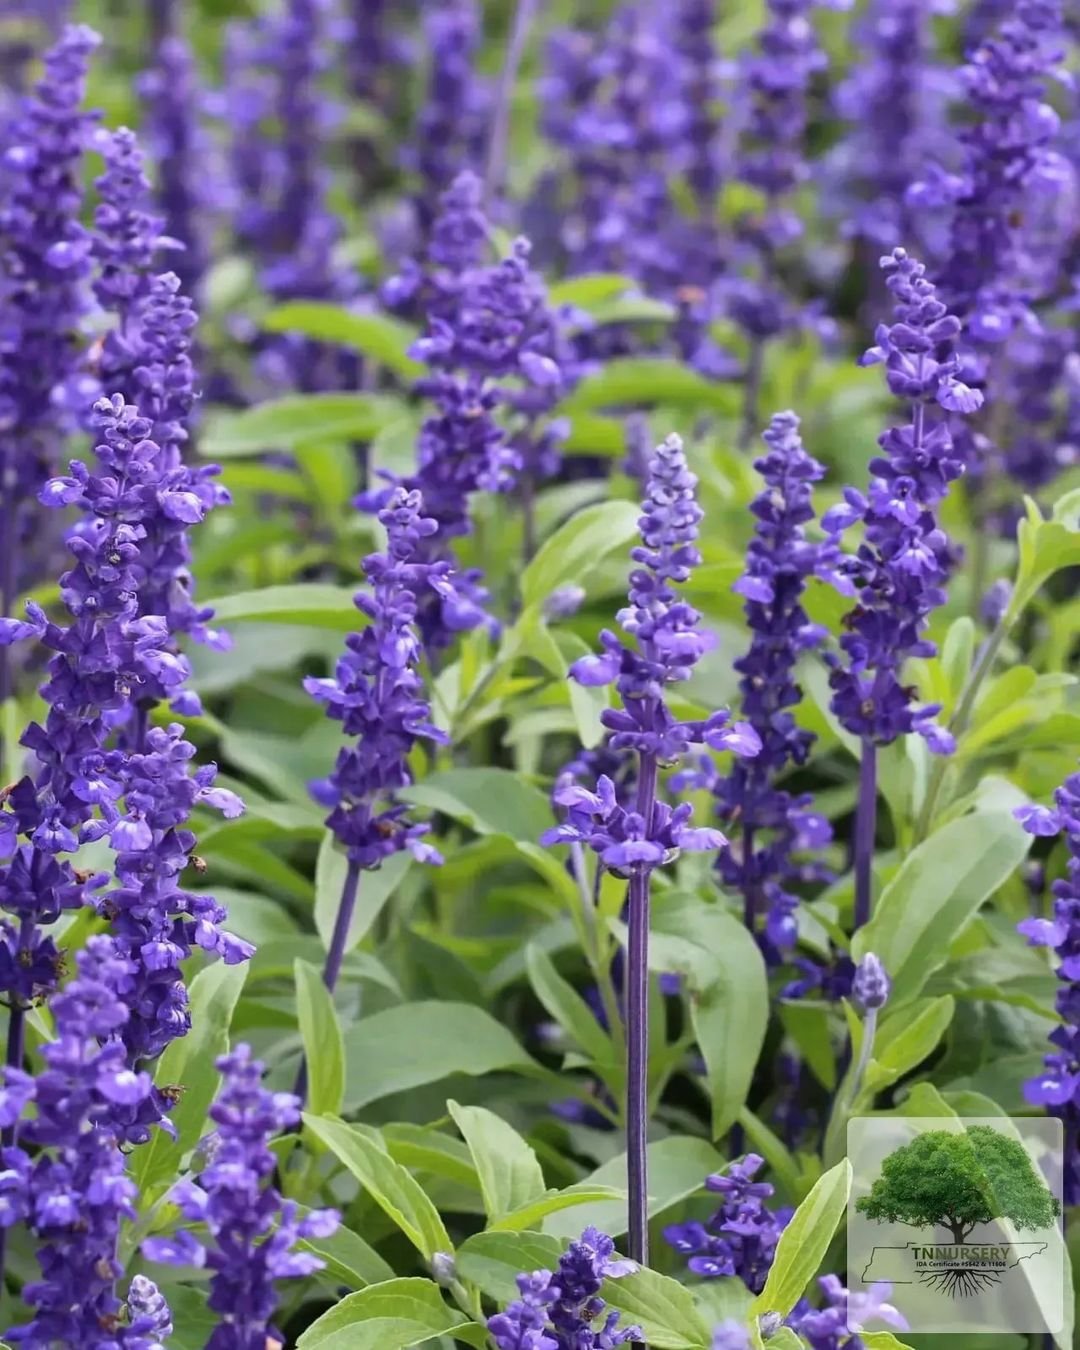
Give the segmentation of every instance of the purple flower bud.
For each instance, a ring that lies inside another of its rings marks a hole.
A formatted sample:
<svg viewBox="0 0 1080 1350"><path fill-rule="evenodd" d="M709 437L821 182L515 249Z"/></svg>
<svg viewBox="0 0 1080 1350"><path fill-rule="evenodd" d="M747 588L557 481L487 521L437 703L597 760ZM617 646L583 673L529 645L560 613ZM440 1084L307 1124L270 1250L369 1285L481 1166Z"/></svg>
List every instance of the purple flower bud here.
<svg viewBox="0 0 1080 1350"><path fill-rule="evenodd" d="M867 953L856 967L852 985L852 996L865 1012L880 1009L888 999L891 983L883 965L875 954Z"/></svg>

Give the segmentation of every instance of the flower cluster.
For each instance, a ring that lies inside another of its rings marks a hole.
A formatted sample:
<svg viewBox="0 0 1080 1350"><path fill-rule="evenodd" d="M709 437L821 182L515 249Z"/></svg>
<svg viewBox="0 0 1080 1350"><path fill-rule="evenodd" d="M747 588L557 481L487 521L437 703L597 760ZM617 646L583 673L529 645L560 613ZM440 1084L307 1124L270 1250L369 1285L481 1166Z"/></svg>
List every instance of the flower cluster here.
<svg viewBox="0 0 1080 1350"><path fill-rule="evenodd" d="M1080 1204L1080 1157L1076 1148L1080 1133L1080 774L1073 774L1056 790L1054 808L1031 805L1017 809L1016 814L1026 830L1037 837L1063 834L1068 852L1067 875L1053 883L1053 918L1027 918L1017 925L1032 945L1053 948L1057 961L1056 975L1060 983L1055 1005L1062 1021L1048 1036L1054 1048L1046 1057L1044 1073L1025 1084L1025 1098L1034 1105L1042 1105L1065 1122L1065 1143L1063 1184L1065 1204Z"/></svg>
<svg viewBox="0 0 1080 1350"><path fill-rule="evenodd" d="M196 1180L182 1181L169 1194L187 1222L205 1226L213 1242L205 1244L185 1229L170 1237L146 1239L142 1250L149 1259L168 1264L203 1267L212 1272L207 1306L221 1318L207 1344L209 1350L263 1350L270 1341L284 1342L284 1337L271 1324L277 1304L275 1281L309 1275L325 1264L312 1253L292 1250L302 1238L330 1236L340 1220L333 1210L314 1210L301 1218L293 1201L284 1201L271 1182L277 1163L269 1144L270 1137L294 1127L299 1121L299 1101L289 1093L271 1093L261 1086L262 1066L244 1045L216 1061L224 1081L209 1115L217 1130L203 1143L209 1161Z"/></svg>
<svg viewBox="0 0 1080 1350"><path fill-rule="evenodd" d="M695 544L702 513L695 496L697 479L688 467L680 438L672 435L657 448L651 461L640 523L641 542L630 554L638 566L630 575L629 604L618 615L623 632L636 643L632 647L609 629L601 633L602 654L583 657L572 665L571 676L587 687L615 683L624 707L602 713L602 721L612 734L609 744L613 750L631 750L664 762L676 761L692 743L747 754L757 753L759 739L750 727L732 723L724 710L700 722L678 722L665 703L666 686L689 678L694 666L712 645L711 636L700 629L700 615L674 588L688 579L701 558Z"/></svg>
<svg viewBox="0 0 1080 1350"><path fill-rule="evenodd" d="M427 826L408 823L406 807L394 800L394 793L411 782L407 759L418 738L444 744L446 735L433 725L417 667L422 653L416 630L417 598L426 588L452 606L454 590L447 562L417 562L423 540L436 532L436 521L423 515L420 493L397 487L378 516L387 532L387 550L364 559L363 569L373 591L356 593L355 604L371 623L350 638L332 679L306 678L305 689L326 706L327 715L341 722L346 735L355 740L341 749L332 776L311 786L318 801L332 810L327 822L358 868L375 868L389 855L407 848L423 861L441 862L438 853L422 840Z"/></svg>
<svg viewBox="0 0 1080 1350"><path fill-rule="evenodd" d="M694 1274L707 1278L736 1276L754 1293L760 1292L766 1281L780 1235L791 1216L792 1210L771 1211L763 1202L775 1192L772 1184L753 1180L765 1160L752 1152L729 1166L726 1172L709 1176L706 1180L706 1189L723 1197L719 1209L704 1223L693 1221L667 1226L664 1231L665 1240L678 1252L689 1256L688 1267Z"/></svg>
<svg viewBox="0 0 1080 1350"><path fill-rule="evenodd" d="M758 756L737 760L727 775L708 774L723 823L741 828L742 844L721 854L718 865L724 881L742 894L750 931L756 931L759 907L766 907L766 951L794 945L797 898L788 888L792 882L810 880L820 873L795 861L798 851L823 847L831 837L829 822L812 810L809 796L792 794L775 785L785 769L805 763L814 737L797 725L791 710L803 696L794 674L799 657L824 639L824 630L810 622L802 601L809 578L833 575L836 550L807 540L805 526L813 519L812 484L824 475L823 467L802 447L798 418L790 412L775 415L763 437L768 452L754 462L766 485L750 506L756 521L745 572L732 588L742 596L752 639L748 652L733 663L741 676L742 714L762 743Z"/></svg>
<svg viewBox="0 0 1080 1350"><path fill-rule="evenodd" d="M936 647L924 636L930 613L944 602L944 585L953 562L949 542L937 519L937 509L951 482L961 476L965 465L953 447L948 418L933 412L971 413L981 405L982 396L959 380L957 346L961 325L940 301L922 266L899 248L881 261L895 303L896 323L878 326L875 345L862 357L862 364L882 363L891 393L913 405L910 423L886 430L879 442L883 453L870 461L871 481L868 494L846 488L843 503L824 514L822 525L834 540L857 521L865 527L861 547L839 563L839 576L856 593L856 604L845 620L847 631L839 642L848 660L834 663L830 678L834 693L831 707L847 730L873 744L888 744L904 733L919 732L935 751L949 753L952 738L933 721L937 706L914 708L911 691L901 682L902 667L910 657L934 655Z"/></svg>
<svg viewBox="0 0 1080 1350"><path fill-rule="evenodd" d="M814 1350L862 1350L861 1332L868 1329L868 1324L877 1321L901 1331L907 1330L907 1321L888 1300L893 1286L883 1282L874 1283L865 1291L851 1293L836 1275L828 1274L818 1280L824 1299L822 1307L813 1307L807 1299L800 1300L786 1322Z"/></svg>
<svg viewBox="0 0 1080 1350"><path fill-rule="evenodd" d="M114 1344L126 1350L150 1350L169 1323L168 1308L152 1283L144 1278L132 1284L126 1327L121 1321L122 1305L115 1288L122 1271L116 1252L122 1219L135 1217L136 1185L126 1176L120 1119L128 1119L149 1097L153 1087L148 1073L131 1070L122 1037L129 1013L125 990L132 971L108 937L94 936L77 956L77 974L50 1003L57 1035L41 1049L44 1066L35 1079L9 1066L0 1098L0 1125L19 1128L21 1143L34 1146L33 1156L18 1145L5 1148L0 1227L24 1221L37 1239L41 1277L23 1286L22 1297L33 1311L32 1321L4 1333L10 1343L31 1347L101 1344L102 1327L116 1327ZM22 1120L27 1104L34 1103L34 1116Z"/></svg>
<svg viewBox="0 0 1080 1350"><path fill-rule="evenodd" d="M617 1259L611 1238L591 1227L563 1253L556 1272L542 1270L516 1277L521 1297L486 1323L498 1350L610 1350L619 1345L642 1338L641 1329L633 1325L616 1330L620 1314L615 1310L606 1311L599 1291L604 1280L631 1274L636 1268L633 1262Z"/></svg>

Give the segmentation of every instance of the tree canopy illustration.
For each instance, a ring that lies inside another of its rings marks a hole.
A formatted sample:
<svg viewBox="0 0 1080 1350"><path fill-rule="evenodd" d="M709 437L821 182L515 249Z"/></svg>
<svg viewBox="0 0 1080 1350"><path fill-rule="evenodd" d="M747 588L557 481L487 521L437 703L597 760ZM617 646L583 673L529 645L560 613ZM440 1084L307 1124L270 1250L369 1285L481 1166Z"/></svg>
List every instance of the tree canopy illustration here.
<svg viewBox="0 0 1080 1350"><path fill-rule="evenodd" d="M960 1134L939 1129L925 1132L887 1156L869 1194L856 1201L856 1210L877 1222L898 1222L918 1227L947 1228L956 1244L962 1243L977 1225L1008 1218L1018 1230L1037 1230L1051 1226L1061 1207L1040 1177L1022 1144L989 1126L977 1125Z"/></svg>

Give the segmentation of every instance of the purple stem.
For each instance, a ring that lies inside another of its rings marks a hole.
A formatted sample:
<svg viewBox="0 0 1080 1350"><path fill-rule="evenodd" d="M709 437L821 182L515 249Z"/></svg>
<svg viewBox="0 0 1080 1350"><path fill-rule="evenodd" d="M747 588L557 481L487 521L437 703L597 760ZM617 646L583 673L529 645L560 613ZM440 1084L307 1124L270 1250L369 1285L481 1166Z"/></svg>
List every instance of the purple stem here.
<svg viewBox="0 0 1080 1350"><path fill-rule="evenodd" d="M345 948L356 904L360 874L360 867L350 859L323 973L323 979L327 989L333 992L340 974L345 954ZM307 1080L307 1062L302 1059L294 1087L294 1093L303 1103L306 1098Z"/></svg>
<svg viewBox="0 0 1080 1350"><path fill-rule="evenodd" d="M743 829L742 844L742 858L743 874L746 879L744 890L744 923L747 929L752 935L756 935L757 919L757 900L756 889L752 877L753 845L754 830L752 826L746 824Z"/></svg>
<svg viewBox="0 0 1080 1350"><path fill-rule="evenodd" d="M627 1079L626 1098L627 1172L629 1205L628 1256L639 1264L647 1265L649 1254L647 1201L648 1065L648 951L651 869L640 867L632 872L629 887L629 935L626 986ZM645 823L647 838L651 828L656 796L657 764L655 756L642 753L640 759L636 809Z"/></svg>
<svg viewBox="0 0 1080 1350"><path fill-rule="evenodd" d="M854 912L854 926L856 931L869 921L871 912L872 878L872 867L876 830L876 746L870 739L862 738L859 791L855 825L854 856L855 895Z"/></svg>
<svg viewBox="0 0 1080 1350"><path fill-rule="evenodd" d="M536 0L517 0L503 67L495 99L484 178L487 199L491 201L500 196L504 185L510 125L510 108L512 97L536 7Z"/></svg>

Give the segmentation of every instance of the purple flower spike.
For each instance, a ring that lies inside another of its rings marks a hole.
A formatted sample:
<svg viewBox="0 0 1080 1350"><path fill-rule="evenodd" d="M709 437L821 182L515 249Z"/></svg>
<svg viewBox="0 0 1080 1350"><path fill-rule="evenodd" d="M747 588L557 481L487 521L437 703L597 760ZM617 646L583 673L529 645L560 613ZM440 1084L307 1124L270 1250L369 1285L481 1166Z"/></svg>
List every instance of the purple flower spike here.
<svg viewBox="0 0 1080 1350"><path fill-rule="evenodd" d="M1063 1183L1065 1204L1080 1204L1080 1160L1075 1143L1080 1134L1080 948L1080 773L1071 775L1055 792L1055 812L1029 805L1016 813L1028 833L1045 837L1050 819L1054 819L1063 835L1068 857L1065 877L1053 882L1053 919L1030 918L1017 925L1032 945L1053 947L1059 986L1055 1004L1062 1021L1048 1036L1054 1049L1045 1057L1043 1074L1025 1083L1025 1097L1032 1105L1042 1105L1064 1122L1066 1141Z"/></svg>
<svg viewBox="0 0 1080 1350"><path fill-rule="evenodd" d="M492 1317L486 1323L498 1350L594 1350L612 1350L621 1344L641 1338L642 1330L634 1325L617 1329L620 1314L614 1310L608 1311L599 1291L604 1280L621 1278L637 1269L636 1263L615 1258L613 1239L593 1228L586 1229L579 1240L572 1243L560 1259L557 1272L542 1270L517 1276L520 1298Z"/></svg>
<svg viewBox="0 0 1080 1350"><path fill-rule="evenodd" d="M187 1222L206 1226L210 1240L204 1243L183 1229L175 1238L146 1239L142 1250L149 1259L168 1264L199 1265L213 1271L207 1306L222 1318L207 1344L210 1350L263 1350L269 1341L284 1342L284 1336L271 1324L277 1305L276 1280L307 1276L323 1268L324 1262L309 1252L293 1250L301 1238L330 1236L338 1226L339 1216L332 1210L315 1210L300 1219L295 1202L283 1200L271 1182L277 1162L268 1142L273 1136L298 1124L300 1103L291 1093L271 1093L261 1086L262 1067L245 1045L216 1062L224 1081L209 1116L217 1128L206 1149L212 1160L195 1180L179 1182L170 1195Z"/></svg>

